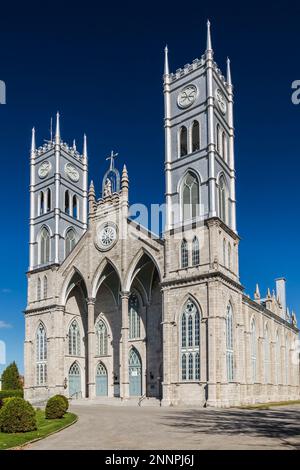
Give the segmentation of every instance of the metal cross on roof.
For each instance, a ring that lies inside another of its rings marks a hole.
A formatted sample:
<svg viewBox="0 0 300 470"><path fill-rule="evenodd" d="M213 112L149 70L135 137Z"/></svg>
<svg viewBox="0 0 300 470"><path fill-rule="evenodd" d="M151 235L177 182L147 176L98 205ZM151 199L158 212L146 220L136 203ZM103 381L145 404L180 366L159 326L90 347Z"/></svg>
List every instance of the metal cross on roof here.
<svg viewBox="0 0 300 470"><path fill-rule="evenodd" d="M106 158L106 160L110 160L110 170L114 169L114 160L118 155L118 153L114 153L112 149L110 156Z"/></svg>

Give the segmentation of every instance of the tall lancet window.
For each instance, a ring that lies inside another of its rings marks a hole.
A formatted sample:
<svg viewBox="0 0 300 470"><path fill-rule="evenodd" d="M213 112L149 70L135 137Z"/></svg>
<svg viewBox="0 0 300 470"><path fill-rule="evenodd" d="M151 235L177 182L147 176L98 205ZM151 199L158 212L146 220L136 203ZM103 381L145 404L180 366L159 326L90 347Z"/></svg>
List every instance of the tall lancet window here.
<svg viewBox="0 0 300 470"><path fill-rule="evenodd" d="M230 243L228 241L228 269L231 270L232 268L232 252Z"/></svg>
<svg viewBox="0 0 300 470"><path fill-rule="evenodd" d="M198 121L194 121L192 125L192 152L198 151L200 148L200 132L199 123Z"/></svg>
<svg viewBox="0 0 300 470"><path fill-rule="evenodd" d="M65 238L65 256L67 257L71 251L72 251L75 246L76 242L75 232L74 229L71 228L67 230Z"/></svg>
<svg viewBox="0 0 300 470"><path fill-rule="evenodd" d="M79 218L78 201L77 197L75 194L73 197L73 217L77 219Z"/></svg>
<svg viewBox="0 0 300 470"><path fill-rule="evenodd" d="M188 172L183 181L181 190L182 192L182 210L183 220L186 221L193 219L199 215L199 185L198 180L195 175L190 172Z"/></svg>
<svg viewBox="0 0 300 470"><path fill-rule="evenodd" d="M47 343L46 332L45 328L42 323L40 323L37 330L36 339L36 379L37 385L45 385L47 382Z"/></svg>
<svg viewBox="0 0 300 470"><path fill-rule="evenodd" d="M223 147L222 132L221 128L219 124L217 124L217 143L217 150L220 156L223 156Z"/></svg>
<svg viewBox="0 0 300 470"><path fill-rule="evenodd" d="M199 241L196 235L193 239L192 244L192 265L195 266L199 265L200 263L200 254Z"/></svg>
<svg viewBox="0 0 300 470"><path fill-rule="evenodd" d="M183 125L180 129L179 134L179 153L180 157L187 155L188 151L188 135L187 128L184 126Z"/></svg>
<svg viewBox="0 0 300 470"><path fill-rule="evenodd" d="M233 313L231 304L229 304L227 308L226 317L226 355L227 375L227 379L229 382L233 381L234 376L233 353Z"/></svg>
<svg viewBox="0 0 300 470"><path fill-rule="evenodd" d="M48 230L44 227L41 231L40 236L40 264L45 264L49 262L50 260L50 235Z"/></svg>
<svg viewBox="0 0 300 470"><path fill-rule="evenodd" d="M38 301L41 300L41 281L40 276L37 281L37 299Z"/></svg>
<svg viewBox="0 0 300 470"><path fill-rule="evenodd" d="M181 245L181 267L184 268L188 267L188 261L189 263L188 256L188 244L186 240L184 239L183 238Z"/></svg>
<svg viewBox="0 0 300 470"><path fill-rule="evenodd" d="M289 383L289 345L288 336L286 333L285 340L285 384L288 385Z"/></svg>
<svg viewBox="0 0 300 470"><path fill-rule="evenodd" d="M280 380L280 344L278 330L276 333L275 353L275 384L279 384Z"/></svg>
<svg viewBox="0 0 300 470"><path fill-rule="evenodd" d="M44 212L44 207L45 209L44 202L44 194L42 190L39 195L39 215L42 215Z"/></svg>
<svg viewBox="0 0 300 470"><path fill-rule="evenodd" d="M70 195L68 190L66 190L65 193L64 210L66 214L70 215Z"/></svg>
<svg viewBox="0 0 300 470"><path fill-rule="evenodd" d="M51 192L50 188L48 188L46 194L46 212L52 211L51 210Z"/></svg>
<svg viewBox="0 0 300 470"><path fill-rule="evenodd" d="M270 347L269 334L268 327L266 324L265 328L264 337L264 366L265 378L265 382L266 384L270 382L270 365L271 367L270 360Z"/></svg>
<svg viewBox="0 0 300 470"><path fill-rule="evenodd" d="M100 356L104 356L108 354L108 334L107 327L103 320L101 319L97 322L96 328L97 348L97 354Z"/></svg>
<svg viewBox="0 0 300 470"><path fill-rule="evenodd" d="M80 346L80 332L78 324L76 320L74 320L71 324L69 330L68 336L69 342L69 355L78 356L80 356L81 349Z"/></svg>
<svg viewBox="0 0 300 470"><path fill-rule="evenodd" d="M223 176L221 176L219 182L219 189L218 187L219 195L219 216L222 221L226 223L227 223L227 190L225 180Z"/></svg>
<svg viewBox="0 0 300 470"><path fill-rule="evenodd" d="M185 381L200 380L200 317L199 312L195 304L190 300L188 300L182 313L180 325L181 325L180 332L181 339L180 343L181 353L181 379Z"/></svg>
<svg viewBox="0 0 300 470"><path fill-rule="evenodd" d="M252 375L252 379L253 383L255 383L257 379L256 369L257 349L257 348L256 327L254 319L253 319L251 323L251 355Z"/></svg>
<svg viewBox="0 0 300 470"><path fill-rule="evenodd" d="M43 298L46 299L48 295L48 280L46 275L45 274L43 281Z"/></svg>
<svg viewBox="0 0 300 470"><path fill-rule="evenodd" d="M222 137L222 143L223 153L223 157L225 161L226 162L227 162L228 154L227 140L225 132L223 132Z"/></svg>
<svg viewBox="0 0 300 470"><path fill-rule="evenodd" d="M138 298L136 294L132 293L130 296L129 301L129 318L128 316L129 324L129 339L133 339L140 338L140 313L139 302Z"/></svg>

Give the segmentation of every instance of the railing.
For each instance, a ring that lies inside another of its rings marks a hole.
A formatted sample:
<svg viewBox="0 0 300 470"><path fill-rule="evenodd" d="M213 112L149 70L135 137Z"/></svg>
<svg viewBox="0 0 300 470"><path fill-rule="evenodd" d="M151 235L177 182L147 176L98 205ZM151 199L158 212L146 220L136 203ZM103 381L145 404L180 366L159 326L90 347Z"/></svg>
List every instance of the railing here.
<svg viewBox="0 0 300 470"><path fill-rule="evenodd" d="M75 392L75 393L71 395L70 399L76 398L74 399L82 398L82 393L80 390L79 392Z"/></svg>
<svg viewBox="0 0 300 470"><path fill-rule="evenodd" d="M146 398L146 394L144 394L139 398L138 405L139 406L141 406L142 401Z"/></svg>

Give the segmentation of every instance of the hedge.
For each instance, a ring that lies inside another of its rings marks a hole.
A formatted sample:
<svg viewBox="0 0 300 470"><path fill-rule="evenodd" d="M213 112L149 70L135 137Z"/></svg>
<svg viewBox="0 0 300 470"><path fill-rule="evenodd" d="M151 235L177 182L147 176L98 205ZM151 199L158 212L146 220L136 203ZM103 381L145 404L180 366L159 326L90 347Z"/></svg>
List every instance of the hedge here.
<svg viewBox="0 0 300 470"><path fill-rule="evenodd" d="M0 390L0 399L11 397L18 397L23 398L23 390L19 390L21 389L17 390Z"/></svg>
<svg viewBox="0 0 300 470"><path fill-rule="evenodd" d="M36 414L34 409L30 403L19 397L13 397L6 401L6 402L1 409L0 414L0 430L5 433L27 432L36 430L37 428Z"/></svg>

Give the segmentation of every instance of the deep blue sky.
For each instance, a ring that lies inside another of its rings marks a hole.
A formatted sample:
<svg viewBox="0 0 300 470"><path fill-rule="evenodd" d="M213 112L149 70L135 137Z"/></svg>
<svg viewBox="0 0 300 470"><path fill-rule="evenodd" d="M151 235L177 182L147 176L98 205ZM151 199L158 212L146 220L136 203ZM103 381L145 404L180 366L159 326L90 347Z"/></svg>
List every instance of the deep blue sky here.
<svg viewBox="0 0 300 470"><path fill-rule="evenodd" d="M238 229L242 239L240 250L241 281L252 296L257 280L263 294L278 276L287 276L288 303L300 313L299 268L300 264L299 233L300 107L291 103L291 83L300 77L299 50L300 38L299 25L300 7L294 2L219 2L148 2L146 6L139 2L90 2L86 0L78 6L74 2L14 4L12 9L2 3L0 23L0 78L7 84L7 104L0 107L1 214L2 218L0 237L1 262L0 279L0 321L9 323L11 328L0 328L0 338L7 342L8 361L15 359L23 370L23 310L26 305L26 271L28 264L29 169L28 158L31 127L36 125L38 144L49 137L49 121L58 108L62 116L62 139L71 142L75 137L81 147L82 133L87 132L90 172L99 194L101 180L107 164L105 158L112 148L119 152L117 164L127 163L130 180L130 202L162 203L164 195L163 160L164 156L162 76L163 70L163 51L166 41L169 45L170 65L172 72L204 53L207 17L212 21L212 35L216 61L224 72L227 54L231 59L233 80L235 88L235 108Z"/></svg>

